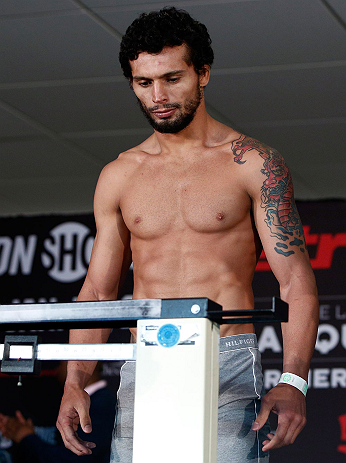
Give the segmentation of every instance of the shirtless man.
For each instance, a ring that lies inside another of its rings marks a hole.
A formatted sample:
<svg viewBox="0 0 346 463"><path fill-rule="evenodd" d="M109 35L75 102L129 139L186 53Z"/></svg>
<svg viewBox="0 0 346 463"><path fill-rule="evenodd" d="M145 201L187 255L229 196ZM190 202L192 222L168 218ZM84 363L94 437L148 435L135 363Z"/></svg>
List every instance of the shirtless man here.
<svg viewBox="0 0 346 463"><path fill-rule="evenodd" d="M128 28L121 45L120 62L144 113L154 129L154 134L138 146L125 152L103 169L96 189L94 206L97 232L88 272L78 300L113 300L117 298L119 282L133 259L134 299L206 297L219 303L225 310L253 308L252 278L262 247L280 286L280 297L289 304L290 320L282 326L284 349L283 370L307 380L309 366L314 347L318 321L318 301L314 277L310 265L300 220L294 203L292 183L288 168L277 151L214 120L205 109L204 89L208 83L213 56L207 29L183 11L169 8L160 11L142 15ZM220 380L218 462L241 463L248 460L267 462L269 450L293 443L305 424L305 398L302 392L289 384L279 384L262 397L262 405L259 413L262 379L254 332L251 324L221 326L221 346L225 346L224 337L237 336L249 343L254 349L225 352L225 361L220 357ZM89 400L83 389L94 368L94 362L70 362L64 395L57 424L66 446L78 455L90 454L93 443L79 441L74 430L78 420L84 432L91 432L91 423L88 412ZM70 343L97 343L106 341L110 333L107 329L71 330ZM114 444L112 462L131 463L131 435L121 435L122 429ZM127 399L126 384L133 382L134 368L125 365L123 375L124 390L119 392L120 408ZM278 427L275 435L269 433L266 424L270 411L278 413Z"/></svg>

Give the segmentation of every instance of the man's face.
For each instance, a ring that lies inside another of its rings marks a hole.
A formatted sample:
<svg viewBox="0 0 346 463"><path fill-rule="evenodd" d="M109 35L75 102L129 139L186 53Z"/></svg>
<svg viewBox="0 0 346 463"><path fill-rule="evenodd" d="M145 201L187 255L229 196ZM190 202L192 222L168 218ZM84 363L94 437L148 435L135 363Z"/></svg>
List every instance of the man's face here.
<svg viewBox="0 0 346 463"><path fill-rule="evenodd" d="M178 133L189 125L193 119L203 96L201 87L208 82L205 76L199 77L194 69L193 65L188 65L186 61L187 51L185 45L173 47L166 47L158 54L140 53L137 60L131 61L131 65L133 78L132 85L143 113L156 131L163 133Z"/></svg>

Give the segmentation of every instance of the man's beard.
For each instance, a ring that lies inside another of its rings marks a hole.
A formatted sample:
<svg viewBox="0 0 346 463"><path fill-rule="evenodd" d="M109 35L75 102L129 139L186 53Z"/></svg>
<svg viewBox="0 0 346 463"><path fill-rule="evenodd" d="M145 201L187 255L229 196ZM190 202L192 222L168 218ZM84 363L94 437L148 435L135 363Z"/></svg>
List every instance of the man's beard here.
<svg viewBox="0 0 346 463"><path fill-rule="evenodd" d="M191 123L194 118L196 111L200 104L202 97L202 93L200 87L198 85L195 97L186 101L183 107L180 103L163 104L161 108L165 109L176 108L180 110L180 114L175 119L171 120L167 118L160 121L155 120L153 115L151 113L158 110L159 106L148 108L137 98L141 110L153 128L160 133L169 133L173 134L181 131L187 127Z"/></svg>

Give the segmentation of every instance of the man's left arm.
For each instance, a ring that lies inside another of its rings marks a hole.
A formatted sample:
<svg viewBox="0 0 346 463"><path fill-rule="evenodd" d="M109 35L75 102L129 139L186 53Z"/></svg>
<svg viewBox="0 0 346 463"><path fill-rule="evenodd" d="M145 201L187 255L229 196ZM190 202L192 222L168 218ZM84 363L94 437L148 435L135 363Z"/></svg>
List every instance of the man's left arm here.
<svg viewBox="0 0 346 463"><path fill-rule="evenodd" d="M307 382L310 363L314 348L318 323L318 301L313 289L314 284L303 269L290 277L291 283L287 286L280 286L281 299L289 303L289 323L282 323L283 343L283 372L295 374ZM305 397L302 391L291 385L279 383L262 398L261 410L252 429L259 429L265 424L270 412L278 413L278 425L275 435L270 434L264 444L263 450L265 451L292 444L305 425L306 419ZM309 295L309 286L312 291Z"/></svg>
<svg viewBox="0 0 346 463"><path fill-rule="evenodd" d="M318 324L318 298L315 279L310 263L304 237L303 229L294 200L292 180L289 170L282 157L277 151L259 143L243 157L247 164L247 180L248 190L252 200L254 219L267 258L272 270L280 285L280 298L289 304L289 322L282 325L284 358L283 356L283 372L289 372L307 381L310 362L314 349ZM278 425L275 435L270 434L262 449L265 451L293 443L305 425L306 421L305 398L303 392L289 384L280 383L263 397L261 410L252 429L260 429L265 423L271 411L278 415Z"/></svg>

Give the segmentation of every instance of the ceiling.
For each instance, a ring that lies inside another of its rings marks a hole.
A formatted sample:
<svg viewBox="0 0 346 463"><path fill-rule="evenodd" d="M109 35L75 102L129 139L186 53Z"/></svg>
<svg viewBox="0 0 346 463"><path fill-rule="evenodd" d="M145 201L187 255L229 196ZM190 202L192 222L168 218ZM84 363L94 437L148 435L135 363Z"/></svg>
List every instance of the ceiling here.
<svg viewBox="0 0 346 463"><path fill-rule="evenodd" d="M185 9L208 27L212 39L215 56L211 80L206 90L207 109L212 116L278 149L284 156L292 172L297 198L305 200L332 198L346 199L346 158L344 153L346 144L346 0L186 0L170 2L135 0L16 0L0 4L0 215L88 212L92 210L93 193L100 170L120 153L142 141L153 132L138 109L135 99L121 72L117 57L122 34L139 13L172 5Z"/></svg>

